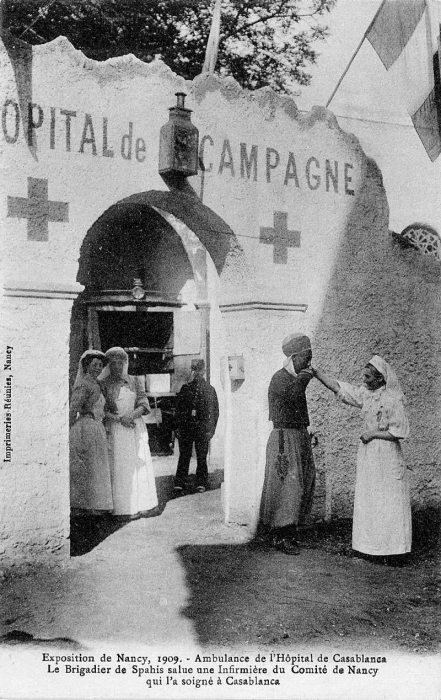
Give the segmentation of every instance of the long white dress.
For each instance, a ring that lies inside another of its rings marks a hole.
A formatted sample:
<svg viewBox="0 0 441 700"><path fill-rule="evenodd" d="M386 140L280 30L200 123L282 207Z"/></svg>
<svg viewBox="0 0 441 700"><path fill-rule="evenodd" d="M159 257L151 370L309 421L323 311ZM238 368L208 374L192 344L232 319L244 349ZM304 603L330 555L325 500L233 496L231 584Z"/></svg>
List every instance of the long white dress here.
<svg viewBox="0 0 441 700"><path fill-rule="evenodd" d="M154 474L146 427L143 418L136 418L134 428L129 428L116 421L110 421L109 450L114 510L113 515L133 516L144 513L156 507L158 503ZM130 384L126 383L120 389L118 395L115 399L117 410L120 416L134 410L137 399L137 395Z"/></svg>
<svg viewBox="0 0 441 700"><path fill-rule="evenodd" d="M404 407L403 402L384 387L371 391L363 386L358 387L344 382L339 382L340 388L337 397L345 403L360 408L362 412L362 432L377 430L387 430L398 440L392 441L375 439L364 445L360 440L357 457L352 542L353 549L369 555L395 555L411 551L411 507L408 471L403 459L400 441L409 435L409 426Z"/></svg>

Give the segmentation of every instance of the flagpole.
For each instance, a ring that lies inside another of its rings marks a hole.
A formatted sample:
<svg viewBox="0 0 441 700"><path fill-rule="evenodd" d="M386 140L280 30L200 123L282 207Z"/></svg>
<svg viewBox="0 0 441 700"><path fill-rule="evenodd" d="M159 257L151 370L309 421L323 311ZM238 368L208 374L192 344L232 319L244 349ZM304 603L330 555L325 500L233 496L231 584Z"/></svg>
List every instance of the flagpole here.
<svg viewBox="0 0 441 700"><path fill-rule="evenodd" d="M220 34L221 12L221 0L215 0L213 11L212 21L206 49L205 58L202 73L214 73L217 60Z"/></svg>
<svg viewBox="0 0 441 700"><path fill-rule="evenodd" d="M387 0L383 0L369 25L364 34L361 40L348 64L332 93L330 97L326 103L327 108L335 95L343 80L352 64L362 45L365 39L367 34L373 25L375 21L383 6Z"/></svg>

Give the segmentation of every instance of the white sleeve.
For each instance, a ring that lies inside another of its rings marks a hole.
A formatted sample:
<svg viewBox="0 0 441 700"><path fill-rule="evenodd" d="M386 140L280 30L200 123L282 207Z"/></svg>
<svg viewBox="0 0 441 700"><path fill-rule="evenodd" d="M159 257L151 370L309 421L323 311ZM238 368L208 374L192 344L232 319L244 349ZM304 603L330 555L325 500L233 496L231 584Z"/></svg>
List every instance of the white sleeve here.
<svg viewBox="0 0 441 700"><path fill-rule="evenodd" d="M403 403L399 399L393 403L390 413L388 428L389 432L395 437L399 439L406 439L409 434L409 423Z"/></svg>
<svg viewBox="0 0 441 700"><path fill-rule="evenodd" d="M338 381L339 386L340 388L336 395L337 399L349 405L359 408L361 408L363 405L366 389L362 386L357 386L344 382Z"/></svg>

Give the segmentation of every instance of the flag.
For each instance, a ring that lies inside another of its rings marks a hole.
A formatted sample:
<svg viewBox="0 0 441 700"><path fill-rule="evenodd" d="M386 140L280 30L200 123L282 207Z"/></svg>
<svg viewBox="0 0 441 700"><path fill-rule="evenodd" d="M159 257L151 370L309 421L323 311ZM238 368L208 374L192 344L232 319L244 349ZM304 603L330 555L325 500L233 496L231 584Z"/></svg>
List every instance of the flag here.
<svg viewBox="0 0 441 700"><path fill-rule="evenodd" d="M393 83L401 91L404 102L420 139L430 159L434 161L441 152L441 140L437 102L439 79L439 73L435 82L435 67L439 72L438 48L439 22L432 28L429 8L426 0L385 0L381 6L365 35L390 75Z"/></svg>
<svg viewBox="0 0 441 700"><path fill-rule="evenodd" d="M202 73L214 73L217 59L219 44L221 16L221 0L215 0L215 5L214 5L212 22L206 50L205 58Z"/></svg>

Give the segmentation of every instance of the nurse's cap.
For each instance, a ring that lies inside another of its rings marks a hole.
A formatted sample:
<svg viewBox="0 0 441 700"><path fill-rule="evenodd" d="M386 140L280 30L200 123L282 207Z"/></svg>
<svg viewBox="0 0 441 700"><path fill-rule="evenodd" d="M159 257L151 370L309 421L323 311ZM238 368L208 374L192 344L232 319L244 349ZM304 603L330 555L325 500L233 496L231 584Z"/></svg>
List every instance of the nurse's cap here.
<svg viewBox="0 0 441 700"><path fill-rule="evenodd" d="M295 333L285 337L282 343L282 350L284 354L288 357L311 349L311 343L309 337L303 334L299 333Z"/></svg>

